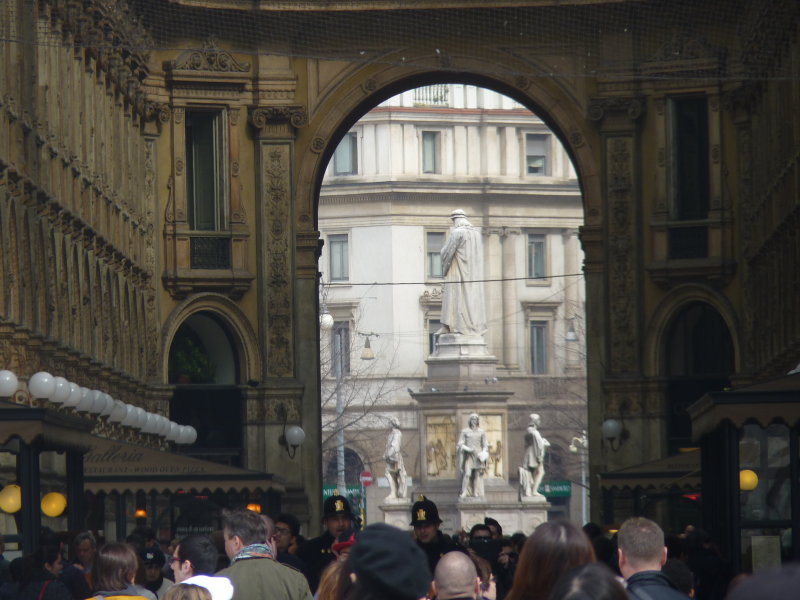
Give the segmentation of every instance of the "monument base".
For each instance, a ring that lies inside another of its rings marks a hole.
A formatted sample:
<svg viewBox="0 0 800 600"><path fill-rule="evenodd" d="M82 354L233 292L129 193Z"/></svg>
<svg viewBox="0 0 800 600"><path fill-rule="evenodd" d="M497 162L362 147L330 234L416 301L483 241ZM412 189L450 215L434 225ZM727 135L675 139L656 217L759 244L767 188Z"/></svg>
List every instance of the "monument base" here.
<svg viewBox="0 0 800 600"><path fill-rule="evenodd" d="M403 529L409 529L411 518L411 499L385 499L380 506L384 516L384 523Z"/></svg>
<svg viewBox="0 0 800 600"><path fill-rule="evenodd" d="M494 378L496 371L497 358L489 353L485 341L482 336L471 336L460 334L446 333L438 336L435 352L426 361L428 368L428 382L432 384L482 382Z"/></svg>

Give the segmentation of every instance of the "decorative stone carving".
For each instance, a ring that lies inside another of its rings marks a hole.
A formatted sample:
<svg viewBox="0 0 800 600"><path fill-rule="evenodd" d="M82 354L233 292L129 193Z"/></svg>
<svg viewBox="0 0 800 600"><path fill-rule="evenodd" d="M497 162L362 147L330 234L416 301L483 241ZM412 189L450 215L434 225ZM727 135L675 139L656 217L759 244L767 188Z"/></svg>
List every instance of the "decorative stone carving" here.
<svg viewBox="0 0 800 600"><path fill-rule="evenodd" d="M288 123L297 129L308 124L308 116L303 106L273 106L273 107L251 108L249 116L250 122L256 129L262 129L269 125L282 124Z"/></svg>
<svg viewBox="0 0 800 600"><path fill-rule="evenodd" d="M635 277L635 261L632 200L633 138L626 136L608 137L606 141L607 165L607 194L611 216L608 233L609 245L609 290L611 353L611 371L618 373L636 371L638 367L636 312L637 293Z"/></svg>
<svg viewBox="0 0 800 600"><path fill-rule="evenodd" d="M285 143L263 143L261 150L261 168L263 176L263 187L261 191L261 201L265 212L263 222L267 224L265 255L266 259L265 278L268 283L267 316L268 355L267 368L270 376L282 377L291 375L293 370L292 349L292 301L290 284L291 280L291 228L285 226L291 219L290 172L290 146Z"/></svg>
<svg viewBox="0 0 800 600"><path fill-rule="evenodd" d="M169 64L169 69L173 71L179 70L223 72L230 73L244 73L250 71L250 63L239 63L232 54L218 47L216 40L212 35L199 50L189 50L183 53Z"/></svg>
<svg viewBox="0 0 800 600"><path fill-rule="evenodd" d="M311 148L312 152L316 153L320 153L324 150L326 146L326 142L324 138L320 137L315 137L311 143Z"/></svg>
<svg viewBox="0 0 800 600"><path fill-rule="evenodd" d="M645 102L643 98L639 97L632 97L610 96L612 97L591 98L587 111L587 117L593 121L600 121L609 113L615 112L626 114L628 118L634 121L638 120L645 112Z"/></svg>

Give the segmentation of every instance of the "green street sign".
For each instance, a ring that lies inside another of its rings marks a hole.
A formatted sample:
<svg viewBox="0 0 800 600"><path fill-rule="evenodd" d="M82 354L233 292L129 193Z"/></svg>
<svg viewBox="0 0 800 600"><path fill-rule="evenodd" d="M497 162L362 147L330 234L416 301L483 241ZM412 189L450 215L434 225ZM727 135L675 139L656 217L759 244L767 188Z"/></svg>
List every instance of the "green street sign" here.
<svg viewBox="0 0 800 600"><path fill-rule="evenodd" d="M340 490L334 485L323 485L323 500L328 498L334 495L334 491L338 490L341 496L342 495L347 498L351 498L355 497L360 496L361 490L361 486L348 486L344 493Z"/></svg>
<svg viewBox="0 0 800 600"><path fill-rule="evenodd" d="M568 481L554 481L544 482L540 484L538 491L546 497L571 497L572 482L567 480Z"/></svg>

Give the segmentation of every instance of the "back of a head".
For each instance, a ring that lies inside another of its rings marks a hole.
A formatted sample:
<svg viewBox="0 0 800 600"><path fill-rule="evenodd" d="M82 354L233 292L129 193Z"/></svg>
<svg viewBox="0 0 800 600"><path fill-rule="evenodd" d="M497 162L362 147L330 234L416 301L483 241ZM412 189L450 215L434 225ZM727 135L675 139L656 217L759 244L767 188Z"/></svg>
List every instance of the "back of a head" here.
<svg viewBox="0 0 800 600"><path fill-rule="evenodd" d="M575 525L565 520L555 520L542 523L526 541L519 558L511 590L507 596L507 600L530 600L547 599L555 583L563 574L577 567L596 560L593 549L587 536Z"/></svg>
<svg viewBox="0 0 800 600"><path fill-rule="evenodd" d="M556 583L549 598L551 600L628 600L628 595L623 586L608 567L598 563L589 563L567 573Z"/></svg>
<svg viewBox="0 0 800 600"><path fill-rule="evenodd" d="M432 579L426 555L412 539L408 532L383 523L378 523L368 526L362 531L350 552L348 561L352 571L354 584L347 594L347 599L379 598L383 600L416 600L425 596L429 588Z"/></svg>
<svg viewBox="0 0 800 600"><path fill-rule="evenodd" d="M622 523L617 535L618 548L623 552L627 561L634 567L638 567L660 561L663 555L665 545L663 530L654 521L641 517L633 517Z"/></svg>
<svg viewBox="0 0 800 600"><path fill-rule="evenodd" d="M459 551L452 551L441 557L435 569L434 580L438 600L447 600L454 598L474 597L476 584L477 572L474 562L467 554Z"/></svg>
<svg viewBox="0 0 800 600"><path fill-rule="evenodd" d="M219 555L216 545L209 536L201 535L191 535L181 540L178 546L177 554L181 561L190 561L192 568L193 575L212 575L216 572Z"/></svg>
<svg viewBox="0 0 800 600"><path fill-rule="evenodd" d="M104 545L98 550L93 573L95 588L101 591L117 591L125 589L133 579L138 569L138 558L135 550L126 543L110 543Z"/></svg>
<svg viewBox="0 0 800 600"><path fill-rule="evenodd" d="M212 600L212 595L210 591L204 587L196 585L183 583L179 583L170 587L164 595L162 600Z"/></svg>
<svg viewBox="0 0 800 600"><path fill-rule="evenodd" d="M229 535L239 537L245 546L253 544L262 543L266 540L266 529L264 523L259 514L252 511L239 509L241 510L223 510L223 526Z"/></svg>

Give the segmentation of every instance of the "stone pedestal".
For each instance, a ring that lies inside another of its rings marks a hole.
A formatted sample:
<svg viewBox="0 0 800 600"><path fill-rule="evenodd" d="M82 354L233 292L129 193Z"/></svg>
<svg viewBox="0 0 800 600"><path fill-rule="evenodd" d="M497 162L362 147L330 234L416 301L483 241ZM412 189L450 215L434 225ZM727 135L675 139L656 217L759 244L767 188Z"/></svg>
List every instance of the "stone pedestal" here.
<svg viewBox="0 0 800 600"><path fill-rule="evenodd" d="M402 529L406 529L410 528L411 516L411 509L412 503L410 499L400 499L396 500L384 500L380 507L383 512L385 523Z"/></svg>
<svg viewBox="0 0 800 600"><path fill-rule="evenodd" d="M425 361L428 365L428 380L433 387L437 385L442 389L454 386L457 390L459 385L483 382L488 378L494 378L496 371L497 358L490 354L482 336L470 336L459 334L446 333L438 336L436 352Z"/></svg>

